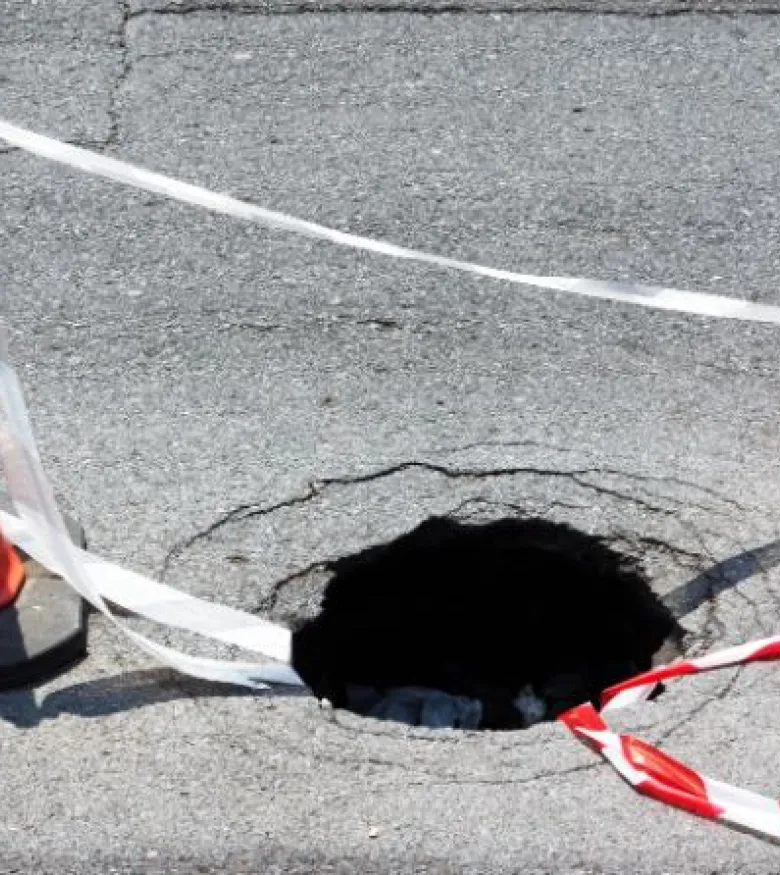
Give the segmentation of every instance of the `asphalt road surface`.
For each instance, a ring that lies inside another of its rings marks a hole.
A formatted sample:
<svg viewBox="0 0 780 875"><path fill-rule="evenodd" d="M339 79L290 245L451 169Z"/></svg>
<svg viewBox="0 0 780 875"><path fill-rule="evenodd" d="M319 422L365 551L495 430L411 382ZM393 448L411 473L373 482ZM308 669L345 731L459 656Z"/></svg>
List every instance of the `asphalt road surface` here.
<svg viewBox="0 0 780 875"><path fill-rule="evenodd" d="M293 616L321 591L323 562L400 534L432 514L540 514L602 535L642 560L659 592L670 596L698 652L780 630L776 560L780 375L778 328L665 313L519 287L363 254L262 229L90 178L12 150L0 156L0 280L13 357L23 379L47 471L97 553L209 598L256 611L273 593L277 619ZM780 119L780 19L772 4L655 2L541 3L209 2L1 0L0 10L0 115L9 121L330 226L527 273L630 279L780 304L778 123ZM554 723L515 733L432 732L330 712L308 696L253 696L199 684L159 671L102 622L93 618L89 659L39 691L0 695L1 872L776 873L777 847L642 799ZM770 794L780 795L779 674L767 665L684 681L618 721L711 775ZM193 647L185 637L157 629L159 640ZM242 504L257 512L220 523Z"/></svg>

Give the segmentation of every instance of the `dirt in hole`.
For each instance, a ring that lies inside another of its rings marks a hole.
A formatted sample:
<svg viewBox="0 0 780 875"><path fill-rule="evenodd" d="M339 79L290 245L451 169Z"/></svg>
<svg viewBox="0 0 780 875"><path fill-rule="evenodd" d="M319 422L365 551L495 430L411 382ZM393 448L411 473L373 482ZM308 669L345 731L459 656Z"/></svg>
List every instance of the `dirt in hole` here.
<svg viewBox="0 0 780 875"><path fill-rule="evenodd" d="M603 540L543 519L507 519L481 524L462 523L448 518L432 518L398 539L334 562L319 614L296 630L293 639L293 665L316 695L357 713L424 725L493 729L521 729L589 699L597 705L600 692L611 685L651 667L653 655L662 648L681 650L683 630L653 592L635 561L611 549Z"/></svg>

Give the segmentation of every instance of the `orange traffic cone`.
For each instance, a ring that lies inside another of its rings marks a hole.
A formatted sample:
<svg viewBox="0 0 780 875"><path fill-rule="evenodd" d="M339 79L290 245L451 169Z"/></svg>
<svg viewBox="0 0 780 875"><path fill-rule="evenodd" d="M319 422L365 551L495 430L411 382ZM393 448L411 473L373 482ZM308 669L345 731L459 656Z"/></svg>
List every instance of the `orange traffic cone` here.
<svg viewBox="0 0 780 875"><path fill-rule="evenodd" d="M23 563L13 546L5 539L0 530L0 610L12 604L18 595L25 578L25 572Z"/></svg>

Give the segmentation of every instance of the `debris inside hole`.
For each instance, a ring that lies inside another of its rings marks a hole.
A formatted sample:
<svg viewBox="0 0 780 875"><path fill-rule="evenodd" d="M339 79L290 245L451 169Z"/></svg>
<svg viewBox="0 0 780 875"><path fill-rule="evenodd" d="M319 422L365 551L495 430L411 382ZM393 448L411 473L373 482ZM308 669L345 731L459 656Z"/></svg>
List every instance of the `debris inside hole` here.
<svg viewBox="0 0 780 875"><path fill-rule="evenodd" d="M319 614L299 627L293 635L293 665L317 697L364 715L435 727L521 729L589 700L597 705L602 690L651 667L654 655L662 648L680 653L683 629L653 592L636 561L611 549L604 540L544 519L507 519L481 524L464 523L448 518L431 518L400 538L334 562Z"/></svg>

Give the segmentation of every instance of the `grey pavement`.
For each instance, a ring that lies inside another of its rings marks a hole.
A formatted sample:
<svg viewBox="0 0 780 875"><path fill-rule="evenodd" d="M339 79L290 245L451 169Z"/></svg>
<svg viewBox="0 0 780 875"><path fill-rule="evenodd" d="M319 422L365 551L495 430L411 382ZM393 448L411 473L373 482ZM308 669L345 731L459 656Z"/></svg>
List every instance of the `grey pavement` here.
<svg viewBox="0 0 780 875"><path fill-rule="evenodd" d="M0 156L0 278L13 355L26 389L45 465L67 509L83 522L93 551L198 594L287 621L312 610L323 587L323 562L405 532L431 514L487 517L533 512L598 533L639 558L690 632L693 653L780 629L776 560L780 374L777 328L664 313L505 285L290 237L130 191L9 150ZM301 3L0 1L0 114L7 120L333 227L528 273L630 279L780 303L777 132L780 119L780 16L760 3ZM188 681L157 669L103 622L92 618L90 658L36 692L0 695L4 814L0 828L0 872L776 873L778 848L641 799L555 724L515 733L432 732L327 711L307 696L254 696ZM778 671L766 665L673 684L663 697L616 720L715 777L779 795ZM211 653L203 643L157 628L158 640Z"/></svg>

